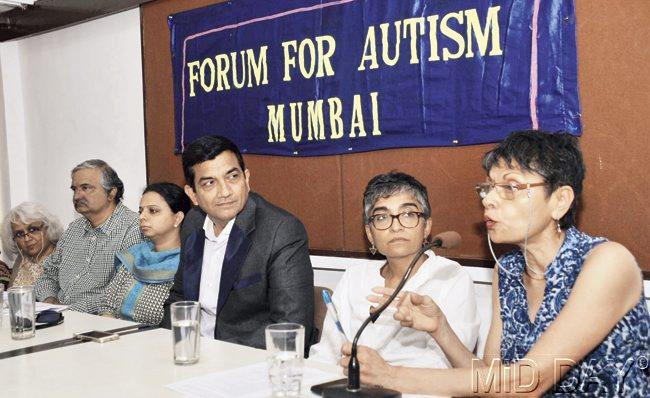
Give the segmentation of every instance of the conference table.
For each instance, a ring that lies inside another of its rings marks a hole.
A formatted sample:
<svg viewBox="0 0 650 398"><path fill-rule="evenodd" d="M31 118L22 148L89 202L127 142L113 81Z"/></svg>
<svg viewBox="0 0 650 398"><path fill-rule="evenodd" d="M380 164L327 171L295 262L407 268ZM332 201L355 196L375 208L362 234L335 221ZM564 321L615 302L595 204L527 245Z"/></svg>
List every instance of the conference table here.
<svg viewBox="0 0 650 398"><path fill-rule="evenodd" d="M137 323L64 310L65 320L63 324L36 331L36 337L25 340L11 340L9 331L8 318L5 314L0 331L0 395L8 397L150 397L177 397L184 396L166 385L216 373L257 364L264 365L267 357L266 351L201 337L200 348L200 359L197 364L186 366L174 365L173 360L171 331L159 328L141 331L136 331ZM90 330L105 330L124 329L129 328L135 329L116 340L104 343L70 341L73 333ZM342 377L339 367L306 360L305 367L314 369L330 380ZM315 396L309 392L309 385L303 385L303 397ZM235 391L246 386L234 385L225 387Z"/></svg>
<svg viewBox="0 0 650 398"><path fill-rule="evenodd" d="M99 330L109 330L138 325L135 323L114 318L102 317L74 311L63 311L65 318L62 324L36 331L35 337L22 340L13 340L10 335L9 328L9 320L6 314L3 317L2 324L0 327L0 353L37 346L71 338L75 332L76 333L94 329Z"/></svg>

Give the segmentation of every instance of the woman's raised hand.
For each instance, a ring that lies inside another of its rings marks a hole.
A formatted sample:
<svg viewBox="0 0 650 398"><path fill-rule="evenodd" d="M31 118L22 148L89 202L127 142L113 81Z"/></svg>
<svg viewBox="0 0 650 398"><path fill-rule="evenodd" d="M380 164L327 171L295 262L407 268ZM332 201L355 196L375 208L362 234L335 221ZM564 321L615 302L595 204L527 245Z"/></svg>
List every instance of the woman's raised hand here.
<svg viewBox="0 0 650 398"><path fill-rule="evenodd" d="M367 297L368 301L377 305L372 308L370 312L373 312L384 304L393 293L396 290L392 288L380 287L375 287L371 289L377 295L370 295ZM400 297L403 297L404 292L400 292L393 302L391 303L390 307L396 307L399 302Z"/></svg>
<svg viewBox="0 0 650 398"><path fill-rule="evenodd" d="M394 318L400 321L400 325L431 333L437 332L439 328L446 320L444 314L435 302L429 296L416 294L408 291L403 298L399 302Z"/></svg>
<svg viewBox="0 0 650 398"><path fill-rule="evenodd" d="M429 297L410 292L400 292L391 306L395 305L397 308L394 318L403 326L430 333L435 333L446 320L444 314L435 302ZM382 296L370 296L367 300L382 305L394 291L394 289L382 287L376 287L372 289L374 293L380 294Z"/></svg>

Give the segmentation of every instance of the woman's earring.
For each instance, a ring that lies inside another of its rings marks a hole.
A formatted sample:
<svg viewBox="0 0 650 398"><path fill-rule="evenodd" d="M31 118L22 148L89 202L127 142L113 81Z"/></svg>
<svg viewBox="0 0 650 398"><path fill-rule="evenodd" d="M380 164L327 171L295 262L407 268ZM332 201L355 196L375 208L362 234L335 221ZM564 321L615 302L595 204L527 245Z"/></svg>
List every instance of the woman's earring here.
<svg viewBox="0 0 650 398"><path fill-rule="evenodd" d="M372 242L370 247L369 250L372 255L375 255L377 253L377 249L374 244L374 242Z"/></svg>
<svg viewBox="0 0 650 398"><path fill-rule="evenodd" d="M557 232L559 234L563 233L562 232L559 220L556 220Z"/></svg>
<svg viewBox="0 0 650 398"><path fill-rule="evenodd" d="M429 244L429 238L427 237L426 236L423 240L422 246L424 247L425 246L428 244Z"/></svg>
<svg viewBox="0 0 650 398"><path fill-rule="evenodd" d="M174 224L173 227L176 228L179 226L176 224Z"/></svg>

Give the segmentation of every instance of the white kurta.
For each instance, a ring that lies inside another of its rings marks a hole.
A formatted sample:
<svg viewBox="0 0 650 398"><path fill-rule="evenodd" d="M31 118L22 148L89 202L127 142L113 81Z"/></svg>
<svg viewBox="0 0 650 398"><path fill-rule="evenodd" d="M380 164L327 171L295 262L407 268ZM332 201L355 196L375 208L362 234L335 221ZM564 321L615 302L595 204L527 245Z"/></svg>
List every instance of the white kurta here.
<svg viewBox="0 0 650 398"><path fill-rule="evenodd" d="M470 351L474 349L477 340L480 323L476 305L473 282L468 272L457 263L446 258L437 256L431 251L426 251L428 258L405 284L404 291L411 291L431 297L444 312L450 325L463 343ZM373 348L390 364L402 366L440 368L449 368L450 364L441 349L429 334L409 328L403 327L392 317L396 309L388 308L375 322L368 325L358 343ZM347 338L351 341L364 320L368 317L371 304L367 299L373 287L384 286L385 280L380 274L382 263L370 262L353 266L345 272L336 288L332 299ZM324 323L321 341L310 349L310 357L327 363L336 363L340 357L340 349L344 339L334 325L332 314L328 311Z"/></svg>

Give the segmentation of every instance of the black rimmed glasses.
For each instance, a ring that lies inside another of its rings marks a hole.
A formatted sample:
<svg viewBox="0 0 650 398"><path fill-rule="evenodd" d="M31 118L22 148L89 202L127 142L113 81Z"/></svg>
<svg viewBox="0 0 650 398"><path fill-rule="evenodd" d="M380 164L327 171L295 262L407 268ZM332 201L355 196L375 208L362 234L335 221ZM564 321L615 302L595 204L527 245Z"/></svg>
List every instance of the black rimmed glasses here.
<svg viewBox="0 0 650 398"><path fill-rule="evenodd" d="M384 230L388 229L392 226L395 219L397 219L401 226L405 228L413 228L418 226L420 218L425 214L421 212L407 211L394 215L386 213L378 214L374 215L369 218L371 224L378 230Z"/></svg>
<svg viewBox="0 0 650 398"><path fill-rule="evenodd" d="M483 183L476 184L475 188L478 195L481 199L485 199L492 189L496 189L497 194L501 199L508 200L513 200L519 190L529 189L535 187L549 185L545 182L533 183L517 183L499 184L492 182L485 182Z"/></svg>
<svg viewBox="0 0 650 398"><path fill-rule="evenodd" d="M25 239L27 235L35 236L33 235L40 232L44 229L45 225L29 225L26 230L24 230L18 231L14 233L13 238L15 240L20 240Z"/></svg>

